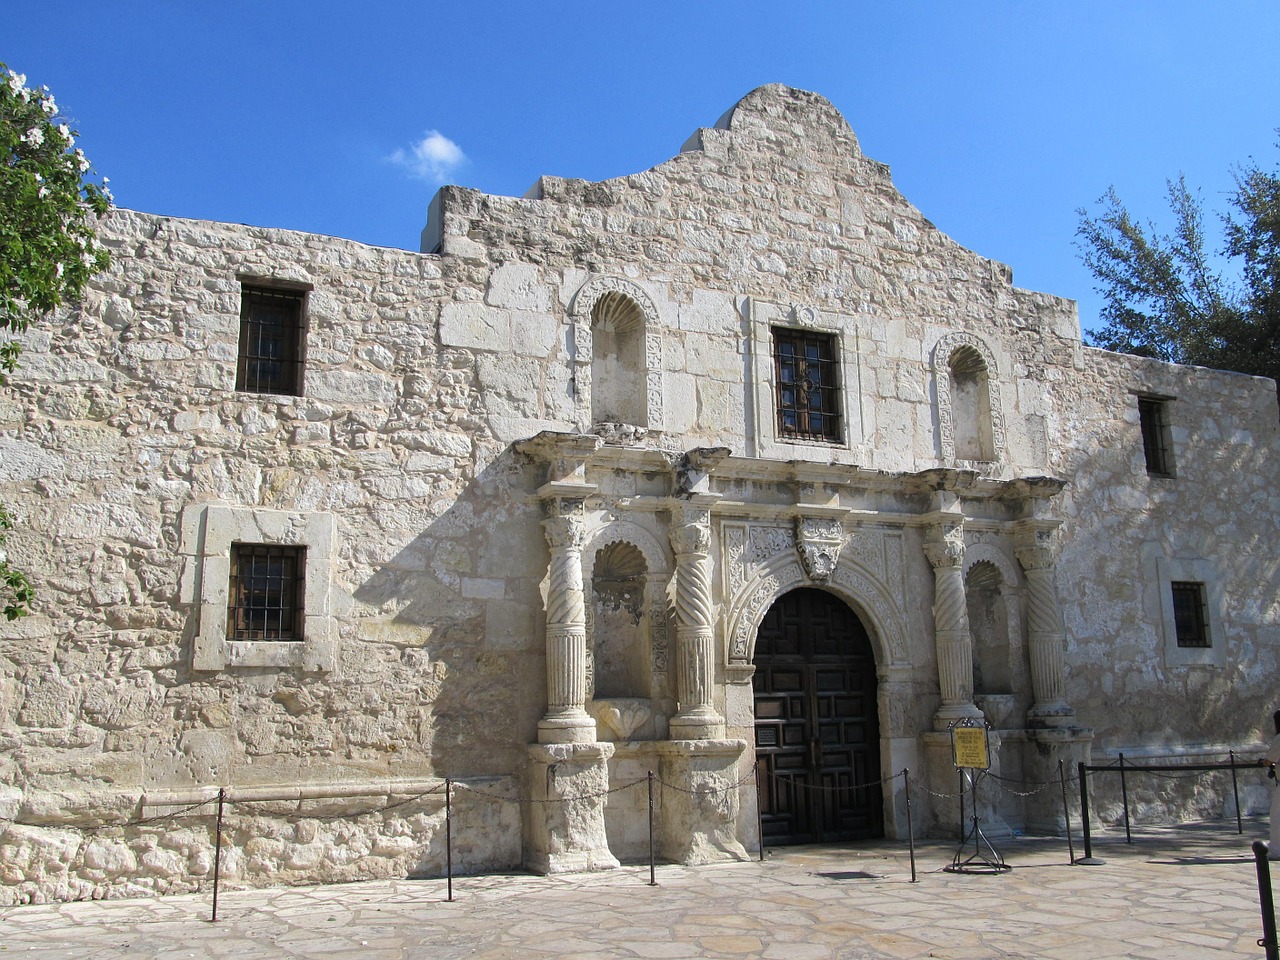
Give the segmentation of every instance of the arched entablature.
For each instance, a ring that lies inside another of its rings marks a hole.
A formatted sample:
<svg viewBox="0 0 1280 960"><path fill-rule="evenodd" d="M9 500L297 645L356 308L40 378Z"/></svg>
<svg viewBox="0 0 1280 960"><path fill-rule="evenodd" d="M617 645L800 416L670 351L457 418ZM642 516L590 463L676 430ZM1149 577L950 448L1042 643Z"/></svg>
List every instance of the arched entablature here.
<svg viewBox="0 0 1280 960"><path fill-rule="evenodd" d="M944 462L953 463L957 460L1002 461L1005 455L1006 435L1000 387L1000 370L994 352L982 337L966 332L954 332L939 338L931 353L931 366L935 384L940 453ZM964 402L970 389L974 393L970 403ZM957 453L957 435L962 449Z"/></svg>
<svg viewBox="0 0 1280 960"><path fill-rule="evenodd" d="M824 583L817 583L807 575L796 556L780 556L761 568L730 601L727 623L727 662L730 667L750 665L754 659L757 634L764 616L776 600L792 590L803 587L815 587L836 595L856 612L866 626L875 653L878 672L885 672L891 666L909 665L906 637L905 619L891 592L875 577L855 562L843 559L838 563L832 576Z"/></svg>
<svg viewBox="0 0 1280 960"><path fill-rule="evenodd" d="M589 429L598 421L620 420L653 430L661 430L664 424L662 363L663 349L658 308L651 295L634 281L611 275L601 275L588 280L574 295L569 311L572 319L574 375L578 421L581 428ZM605 394L594 372L605 361L596 337L607 340L619 361L636 369L618 369L610 378L620 396L616 402ZM614 409L616 404L634 396L630 383L634 379L641 388L645 408Z"/></svg>
<svg viewBox="0 0 1280 960"><path fill-rule="evenodd" d="M982 562L991 563L999 572L1005 585L1015 588L1021 584L1021 577L1017 563L995 546L988 543L966 544L964 555L964 564L963 573L967 577L973 567Z"/></svg>

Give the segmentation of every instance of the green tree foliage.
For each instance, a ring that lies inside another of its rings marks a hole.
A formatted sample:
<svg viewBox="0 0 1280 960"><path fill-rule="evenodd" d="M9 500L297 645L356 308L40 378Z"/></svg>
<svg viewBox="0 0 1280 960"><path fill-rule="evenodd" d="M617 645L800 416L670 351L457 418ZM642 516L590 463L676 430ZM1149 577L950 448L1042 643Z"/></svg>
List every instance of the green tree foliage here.
<svg viewBox="0 0 1280 960"><path fill-rule="evenodd" d="M1105 302L1100 315L1106 327L1088 337L1091 344L1107 349L1280 379L1280 169L1268 173L1253 163L1236 171L1236 186L1229 198L1231 210L1221 217L1225 234L1224 261L1216 260L1206 249L1203 206L1181 178L1168 182L1169 205L1173 218L1173 231L1163 234L1151 223L1143 225L1134 220L1112 188L1099 201L1100 212L1092 217L1081 208L1077 235L1083 261L1095 275ZM1223 277L1216 264L1239 269L1238 275Z"/></svg>
<svg viewBox="0 0 1280 960"><path fill-rule="evenodd" d="M0 330L19 332L63 303L78 299L90 277L108 267L108 253L97 240L94 225L112 203L107 187L87 180L91 165L75 142L77 133L68 126L48 88L29 89L25 78L0 63ZM12 566L0 548L0 613L12 620L27 613L34 595L26 574ZM17 340L0 341L0 381L16 368L21 347ZM0 504L0 546L14 525L14 517Z"/></svg>

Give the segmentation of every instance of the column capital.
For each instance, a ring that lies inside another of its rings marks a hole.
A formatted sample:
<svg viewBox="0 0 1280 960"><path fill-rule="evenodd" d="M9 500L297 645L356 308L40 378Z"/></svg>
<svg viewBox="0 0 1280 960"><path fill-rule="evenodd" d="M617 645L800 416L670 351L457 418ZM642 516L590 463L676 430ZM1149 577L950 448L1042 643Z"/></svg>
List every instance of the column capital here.
<svg viewBox="0 0 1280 960"><path fill-rule="evenodd" d="M950 567L961 567L964 561L965 549L963 534L963 518L955 520L944 520L930 524L923 548L926 556L935 570Z"/></svg>
<svg viewBox="0 0 1280 960"><path fill-rule="evenodd" d="M672 546L678 556L693 555L704 555L709 552L711 541L710 505L698 503L682 503L674 509L669 534Z"/></svg>
<svg viewBox="0 0 1280 960"><path fill-rule="evenodd" d="M1033 520L1017 520L1014 531L1014 553L1025 571L1050 569L1056 560L1059 549L1059 545L1054 534L1059 521Z"/></svg>

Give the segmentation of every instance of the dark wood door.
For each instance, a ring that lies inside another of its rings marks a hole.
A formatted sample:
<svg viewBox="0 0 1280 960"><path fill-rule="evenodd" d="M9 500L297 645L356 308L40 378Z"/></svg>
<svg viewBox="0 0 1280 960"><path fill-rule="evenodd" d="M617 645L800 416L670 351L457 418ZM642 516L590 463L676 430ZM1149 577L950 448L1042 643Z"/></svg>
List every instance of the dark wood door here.
<svg viewBox="0 0 1280 960"><path fill-rule="evenodd" d="M761 815L766 844L809 843L871 838L883 835L874 654L865 629L856 615L838 598L817 589L800 589L781 597L764 617L757 639L754 676L756 752L761 771Z"/></svg>

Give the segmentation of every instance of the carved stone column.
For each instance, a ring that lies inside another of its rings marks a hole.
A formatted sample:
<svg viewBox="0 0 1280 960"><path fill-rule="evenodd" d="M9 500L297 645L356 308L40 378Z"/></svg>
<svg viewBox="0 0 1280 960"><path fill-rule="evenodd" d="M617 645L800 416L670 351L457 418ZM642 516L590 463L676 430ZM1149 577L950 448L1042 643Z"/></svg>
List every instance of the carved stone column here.
<svg viewBox="0 0 1280 960"><path fill-rule="evenodd" d="M1034 703L1028 713L1028 724L1032 727L1054 727L1071 725L1076 715L1065 699L1065 681L1064 658L1065 634L1056 592L1054 563L1056 555L1053 533L1057 522L1045 519L1020 520L1015 529L1015 553L1023 569L1027 587L1027 637Z"/></svg>
<svg viewBox="0 0 1280 960"><path fill-rule="evenodd" d="M724 720L713 707L713 691L715 656L712 584L710 505L717 498L710 494L694 494L673 510L671 540L676 556L676 581L675 600L677 649L675 666L679 706L669 725L671 740L715 739L724 736Z"/></svg>
<svg viewBox="0 0 1280 960"><path fill-rule="evenodd" d="M931 523L924 546L924 551L934 570L935 584L934 620L940 691L942 702L934 718L935 729L944 730L955 720L966 717L983 717L973 702L973 654L963 575L964 547L961 515L955 514Z"/></svg>
<svg viewBox="0 0 1280 960"><path fill-rule="evenodd" d="M581 555L584 538L584 502L581 498L556 497L547 501L543 529L550 548L549 582L546 606L546 649L547 711L538 726L539 743L596 742L595 720L586 712L587 681L586 617Z"/></svg>

